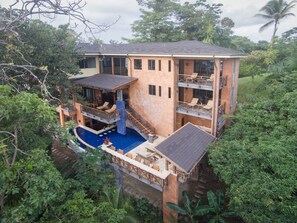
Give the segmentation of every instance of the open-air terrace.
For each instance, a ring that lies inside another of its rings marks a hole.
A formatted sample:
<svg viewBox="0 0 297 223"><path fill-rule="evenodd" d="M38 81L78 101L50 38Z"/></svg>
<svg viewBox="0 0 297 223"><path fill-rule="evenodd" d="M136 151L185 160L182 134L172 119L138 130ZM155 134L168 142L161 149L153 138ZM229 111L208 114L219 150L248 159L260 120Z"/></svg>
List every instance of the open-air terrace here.
<svg viewBox="0 0 297 223"><path fill-rule="evenodd" d="M119 166L122 171L140 180L145 183L150 185L156 189L162 191L163 186L165 186L167 182L166 178L167 178L170 173L166 168L166 163L164 158L157 154L154 147L166 139L160 136L152 142L146 141L132 150L125 154L124 154L122 150L114 147L111 145L103 145L101 148L111 155L113 163Z"/></svg>
<svg viewBox="0 0 297 223"><path fill-rule="evenodd" d="M213 90L214 75L201 75L197 73L192 73L194 74L179 74L178 77L178 86L180 87L184 87L196 89L209 90ZM220 77L220 88L222 88L226 83L226 79Z"/></svg>
<svg viewBox="0 0 297 223"><path fill-rule="evenodd" d="M87 106L81 105L82 114L87 117L94 119L107 124L111 124L116 122L116 121L120 120L120 112L114 109L114 111L111 110L112 108L108 110L104 110L91 107Z"/></svg>
<svg viewBox="0 0 297 223"><path fill-rule="evenodd" d="M74 134L78 140L88 147L92 149L96 149L101 148L112 156L112 162L122 169L122 171L161 191L163 187L167 182L166 178L167 178L170 172L166 170L165 163L165 159L163 158L155 152L154 147L166 139L160 136L156 138L153 142L145 141L142 143L140 142L135 148L129 149L125 149L118 144L117 142L113 141L112 135L109 142L105 143L103 141L95 146L92 141L87 142L80 137L84 135L88 138L92 134L96 136L104 135L103 137L104 139L110 136L109 135L105 132L112 132L109 134L117 134L112 130L114 130L114 126L100 131L96 131L84 126L78 126L80 130L84 129L88 132L82 133L83 135L79 135L76 129L74 130ZM69 147L73 150L77 152L84 152L84 149L76 145L72 142ZM87 137L86 133L89 135ZM123 144L120 145L124 146Z"/></svg>
<svg viewBox="0 0 297 223"><path fill-rule="evenodd" d="M184 102L178 102L177 108L177 112L179 113L193 116L210 120L212 119L212 105L209 106L207 105L198 104L192 105L190 103ZM224 112L225 105L220 105L219 108L218 116L221 117L223 116Z"/></svg>

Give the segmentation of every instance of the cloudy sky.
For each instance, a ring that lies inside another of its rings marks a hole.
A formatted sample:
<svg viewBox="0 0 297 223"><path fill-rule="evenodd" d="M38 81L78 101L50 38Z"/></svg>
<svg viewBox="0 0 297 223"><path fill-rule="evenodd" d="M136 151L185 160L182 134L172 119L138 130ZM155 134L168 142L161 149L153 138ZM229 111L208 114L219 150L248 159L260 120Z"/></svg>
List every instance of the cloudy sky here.
<svg viewBox="0 0 297 223"><path fill-rule="evenodd" d="M132 23L139 18L140 14L139 9L140 8L135 0L86 0L87 5L85 7L83 11L86 16L95 23L101 23L110 24L119 19L108 31L100 33L97 37L107 43L111 40L121 41L121 37L132 37L131 30L130 28ZM266 4L269 0L236 0L238 1L230 0L208 0L208 2L219 3L223 4L222 10L224 16L230 17L235 23L234 34L249 37L252 41L267 40L269 41L272 34L272 28L266 30L261 33L258 32L260 26L266 22L263 19L254 17L255 14L258 13L260 8ZM297 26L297 17L291 17L290 17L281 22L277 35L281 35L284 32L296 26ZM4 6L13 0L1 0L3 6ZM297 16L297 6L291 11ZM64 23L62 17L59 22ZM195 0L189 0L189 2L195 2Z"/></svg>

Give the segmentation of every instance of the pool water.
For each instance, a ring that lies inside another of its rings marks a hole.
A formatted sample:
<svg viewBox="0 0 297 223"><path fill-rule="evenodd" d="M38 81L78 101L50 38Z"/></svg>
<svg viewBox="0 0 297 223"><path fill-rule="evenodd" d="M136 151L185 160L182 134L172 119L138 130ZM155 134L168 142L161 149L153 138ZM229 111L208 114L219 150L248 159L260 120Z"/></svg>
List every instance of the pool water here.
<svg viewBox="0 0 297 223"><path fill-rule="evenodd" d="M105 131L98 134L93 133L81 127L77 127L76 130L79 137L87 143L91 145L96 148L99 146L101 146L106 138L110 138L109 139L113 146L115 146L117 150L120 149L124 150L124 153L126 153L133 149L139 145L146 141L143 137L134 130L129 128L126 129L126 135L124 135L117 133L116 128L113 128ZM81 147L86 148L86 145Z"/></svg>

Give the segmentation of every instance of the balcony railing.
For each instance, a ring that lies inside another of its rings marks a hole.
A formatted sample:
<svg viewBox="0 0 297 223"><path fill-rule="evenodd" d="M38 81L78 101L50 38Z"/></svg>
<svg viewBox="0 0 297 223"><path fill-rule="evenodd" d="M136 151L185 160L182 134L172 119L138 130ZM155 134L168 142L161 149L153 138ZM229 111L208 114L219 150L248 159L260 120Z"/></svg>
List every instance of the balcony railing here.
<svg viewBox="0 0 297 223"><path fill-rule="evenodd" d="M202 105L197 104L196 106L190 106L189 103L183 102L178 102L177 111L179 113L193 116L210 120L212 119L212 109L204 109ZM218 109L218 117L220 120L223 119L223 116L225 112L225 104L221 105L220 105Z"/></svg>
<svg viewBox="0 0 297 223"><path fill-rule="evenodd" d="M188 103L184 102L178 102L177 111L179 113L189 115L206 119L211 120L212 118L212 109L208 109L208 110L203 108L203 105L190 106Z"/></svg>
<svg viewBox="0 0 297 223"><path fill-rule="evenodd" d="M179 74L178 77L178 86L181 87L185 87L197 89L209 90L213 90L213 78L210 78L210 76L200 75L196 76L185 74ZM220 77L220 88L221 88L226 85L226 78L224 78Z"/></svg>
<svg viewBox="0 0 297 223"><path fill-rule="evenodd" d="M127 157L116 152L109 150L105 150L112 155L112 162L121 167L123 171L131 175L136 175L140 178L142 178L150 182L151 183L158 185L160 190L166 185L167 185L167 178L169 174L169 171L161 172L153 169L133 159Z"/></svg>
<svg viewBox="0 0 297 223"><path fill-rule="evenodd" d="M120 114L118 110L112 113L107 113L107 112L90 107L81 105L82 114L87 117L94 119L107 124L111 124L119 120L120 120Z"/></svg>

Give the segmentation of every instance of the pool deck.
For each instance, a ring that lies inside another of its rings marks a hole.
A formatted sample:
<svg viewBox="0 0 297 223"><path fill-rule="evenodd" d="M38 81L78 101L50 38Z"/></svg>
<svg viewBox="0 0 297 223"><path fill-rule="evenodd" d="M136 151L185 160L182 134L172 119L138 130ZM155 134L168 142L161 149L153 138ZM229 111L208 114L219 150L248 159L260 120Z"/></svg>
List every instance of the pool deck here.
<svg viewBox="0 0 297 223"><path fill-rule="evenodd" d="M160 190L163 186L166 179L170 173L170 169L166 171L165 162L165 158L162 157L156 152L155 147L159 144L165 140L165 138L161 136L157 136L153 142L146 141L141 144L128 152L124 154L119 153L119 151L115 151L111 142L107 145L103 144L100 148L110 154L113 158L113 162L125 169L130 173L137 169L140 171L135 171L142 176L145 176L149 180L153 180L156 184L161 186L156 188ZM110 129L115 127L106 128L103 130L97 131L89 129L84 126L79 126L88 130L89 130L95 134L101 134L99 133ZM93 149L98 149L85 142L80 138L75 130L74 131L75 136L87 146ZM168 166L171 168L171 165ZM158 178L151 177L153 176Z"/></svg>

